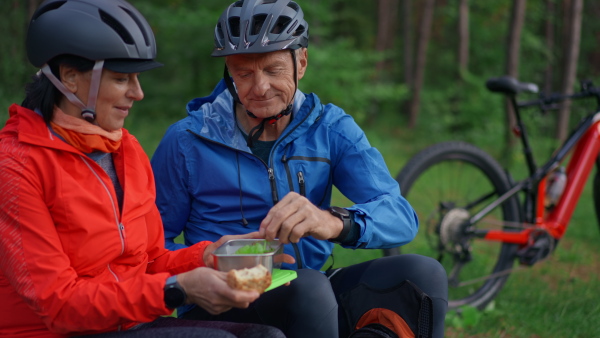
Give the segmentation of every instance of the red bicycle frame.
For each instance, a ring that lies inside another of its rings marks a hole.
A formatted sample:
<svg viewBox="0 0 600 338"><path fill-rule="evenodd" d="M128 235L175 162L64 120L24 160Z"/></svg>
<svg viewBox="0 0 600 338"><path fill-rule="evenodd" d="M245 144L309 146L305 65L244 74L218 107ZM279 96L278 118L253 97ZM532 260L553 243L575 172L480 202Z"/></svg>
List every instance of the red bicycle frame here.
<svg viewBox="0 0 600 338"><path fill-rule="evenodd" d="M565 232L584 187L600 150L600 113L598 113L593 122L582 137L578 141L566 168L567 182L564 191L556 206L549 211L545 209L543 198L538 198L545 195L546 185L546 177L540 180L537 189L536 211L535 224L520 231L492 230L486 230L483 238L487 240L526 245L532 241L532 232L542 230L546 231L555 239L561 239Z"/></svg>

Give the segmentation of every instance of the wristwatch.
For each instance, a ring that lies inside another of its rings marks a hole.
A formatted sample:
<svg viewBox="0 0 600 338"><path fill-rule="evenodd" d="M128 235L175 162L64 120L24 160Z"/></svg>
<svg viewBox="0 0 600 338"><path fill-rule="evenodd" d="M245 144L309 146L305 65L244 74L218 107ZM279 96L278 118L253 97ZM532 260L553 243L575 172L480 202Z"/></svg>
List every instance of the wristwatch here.
<svg viewBox="0 0 600 338"><path fill-rule="evenodd" d="M165 303L168 308L174 309L181 306L185 304L187 296L184 290L178 282L176 276L172 276L167 279L164 289L164 299Z"/></svg>
<svg viewBox="0 0 600 338"><path fill-rule="evenodd" d="M334 216L340 218L343 222L343 228L340 234L335 238L329 239L329 241L334 243L339 244L347 237L351 230L353 221L351 213L347 209L333 206L327 210Z"/></svg>

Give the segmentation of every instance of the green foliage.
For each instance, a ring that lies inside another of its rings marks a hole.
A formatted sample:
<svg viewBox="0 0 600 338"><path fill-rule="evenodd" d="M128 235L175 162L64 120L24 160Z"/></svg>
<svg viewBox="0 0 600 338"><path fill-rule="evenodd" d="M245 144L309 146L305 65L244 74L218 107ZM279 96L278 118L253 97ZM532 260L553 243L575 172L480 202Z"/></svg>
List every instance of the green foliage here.
<svg viewBox="0 0 600 338"><path fill-rule="evenodd" d="M0 114L0 125L3 125L3 121L8 117L7 107L13 103L21 103L23 96L23 85L36 70L27 62L24 42L25 38L27 13L25 8L9 1L0 1L0 12L5 13L0 22L0 57L0 104L3 108ZM10 12L10 16L5 14Z"/></svg>
<svg viewBox="0 0 600 338"><path fill-rule="evenodd" d="M316 92L324 103L333 103L343 108L359 122L363 121L368 117L378 112L372 111L374 102L398 104L407 97L408 92L405 85L390 83L377 83L369 85L375 75L374 65L382 56L372 52L367 52L351 48L347 40L337 40L330 43L313 49L309 48L309 67L305 76L300 83L300 89L306 92Z"/></svg>
<svg viewBox="0 0 600 338"><path fill-rule="evenodd" d="M447 326L460 329L467 328L475 327L480 321L483 315L477 308L470 306L464 306L452 311L449 311L447 314L445 320ZM489 304L493 306L493 302Z"/></svg>
<svg viewBox="0 0 600 338"><path fill-rule="evenodd" d="M194 97L207 95L222 76L223 66L223 60L219 58L212 58L213 38L214 26L223 8L214 2L209 2L202 7L198 2L172 1L169 8L161 4L140 3L140 11L144 13L154 30L158 45L158 60L164 63L164 67L147 73L142 74L142 83L147 97L137 105L137 111L144 111L142 118L155 118L161 116L185 116L185 104Z"/></svg>

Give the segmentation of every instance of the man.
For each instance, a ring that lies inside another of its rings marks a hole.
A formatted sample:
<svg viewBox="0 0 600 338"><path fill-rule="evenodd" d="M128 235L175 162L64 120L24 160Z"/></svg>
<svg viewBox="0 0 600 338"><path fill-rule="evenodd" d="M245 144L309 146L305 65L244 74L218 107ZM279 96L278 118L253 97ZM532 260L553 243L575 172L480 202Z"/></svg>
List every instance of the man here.
<svg viewBox="0 0 600 338"><path fill-rule="evenodd" d="M388 317L417 334L443 336L443 324L447 303L447 282L445 271L437 261L423 256L405 255L383 258L319 274L336 243L348 248L387 248L406 244L414 238L418 228L417 217L409 203L402 197L397 183L391 176L380 153L369 144L364 133L349 115L333 104L323 105L315 94L305 94L298 90L298 82L303 78L308 66L308 24L298 3L288 0L246 0L234 2L224 11L215 28L215 48L212 55L225 58L224 78L209 97L193 99L187 106L189 116L170 127L155 153L152 162L157 182L157 203L163 219L168 248L181 248L202 240L213 240L225 234L238 234L258 230L267 239L278 238L285 246L285 251L296 258L296 265L284 264L284 268L298 269L298 278L289 285L266 293L247 310L233 310L214 318L199 308L181 310L184 318L254 321L279 327L290 337L346 337L357 328L399 332L399 328L377 325L379 316ZM355 204L346 208L330 206L333 184ZM177 244L173 241L183 231L186 245ZM323 326L311 331L303 331L316 323ZM307 313L315 313L317 319L301 318ZM340 327L331 330L331 321ZM334 308L340 313L332 317Z"/></svg>

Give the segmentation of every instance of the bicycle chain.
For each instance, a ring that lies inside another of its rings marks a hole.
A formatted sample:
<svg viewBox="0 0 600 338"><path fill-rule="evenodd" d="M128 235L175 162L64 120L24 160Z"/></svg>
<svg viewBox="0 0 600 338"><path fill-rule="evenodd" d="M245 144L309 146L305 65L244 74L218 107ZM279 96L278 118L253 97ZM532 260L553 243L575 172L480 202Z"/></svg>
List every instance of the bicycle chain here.
<svg viewBox="0 0 600 338"><path fill-rule="evenodd" d="M473 284L490 279L499 277L518 271L522 270L526 268L531 267L535 264L538 264L546 261L550 259L552 253L554 252L555 246L553 242L550 242L549 253L543 258L530 265L519 264L518 266L491 274L489 275L473 279L461 282L456 287L461 287ZM540 232L547 234L552 240L553 238L548 231L544 229L540 229L539 227L534 225L530 225L529 227L534 228ZM523 227L523 223L520 223L519 229L527 228L528 226ZM514 259L519 259L516 255ZM531 243L532 246L535 242ZM505 226L511 226L505 224ZM502 222L505 223L510 223L508 222Z"/></svg>

